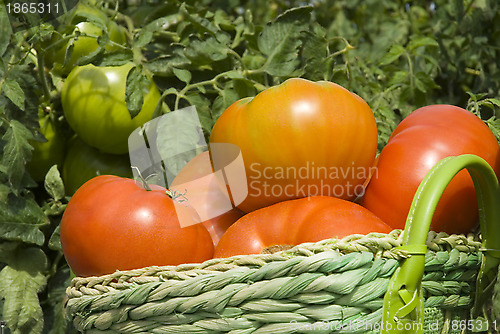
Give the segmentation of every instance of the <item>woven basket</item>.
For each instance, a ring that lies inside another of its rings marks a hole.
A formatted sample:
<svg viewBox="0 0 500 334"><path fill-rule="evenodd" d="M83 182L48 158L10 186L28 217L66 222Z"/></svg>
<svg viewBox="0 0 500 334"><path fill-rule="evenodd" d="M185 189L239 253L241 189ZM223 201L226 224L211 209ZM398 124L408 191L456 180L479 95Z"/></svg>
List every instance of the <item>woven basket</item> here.
<svg viewBox="0 0 500 334"><path fill-rule="evenodd" d="M498 237L494 223L500 221L500 193L496 176L485 161L471 154L458 157L445 159L434 167L417 191L404 231L395 230L388 234L374 233L299 245L291 249L271 254L247 255L221 259L213 259L200 264L186 264L173 267L151 267L128 271L120 271L100 277L74 278L67 292L66 313L75 328L83 333L239 333L462 333L485 330L497 323L479 317L492 298L498 265ZM463 168L467 168L473 178L479 203L482 240L476 235L451 235L429 232L430 219L440 196L453 176ZM495 297L500 294L500 286Z"/></svg>

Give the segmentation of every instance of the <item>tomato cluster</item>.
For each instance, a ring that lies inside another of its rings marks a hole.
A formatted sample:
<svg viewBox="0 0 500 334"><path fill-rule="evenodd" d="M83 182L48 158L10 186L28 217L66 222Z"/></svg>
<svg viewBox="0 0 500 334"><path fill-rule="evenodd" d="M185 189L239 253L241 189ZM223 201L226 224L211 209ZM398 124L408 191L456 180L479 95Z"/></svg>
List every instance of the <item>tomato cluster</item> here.
<svg viewBox="0 0 500 334"><path fill-rule="evenodd" d="M441 105L428 106L416 110L401 122L377 158L377 128L373 112L363 99L342 87L330 82L313 82L303 79L289 79L281 84L263 91L253 98L244 98L228 107L217 121L210 135L210 150L197 155L179 173L168 189L153 186L114 176L97 176L79 188L67 206L61 225L61 242L68 262L77 275L100 275L115 271L155 265L170 265L203 261L209 258L258 253L275 246L289 246L331 238L341 238L351 234L386 233L403 227L416 189L429 170L444 157L469 153L483 157L500 176L500 147L495 137L482 120L470 112L455 106ZM477 204L470 176L461 171L446 191L437 209L431 228L437 232L464 233L472 231L477 223ZM242 159L243 170L237 175L229 173L219 177L229 158L215 149L221 143L235 145ZM78 102L63 102L70 109L67 120L83 127L93 122L83 112L88 97L84 95ZM119 145L100 146L99 134L88 141L103 150L114 151ZM117 113L113 120L129 122L124 113ZM98 132L107 125L94 124ZM65 92L63 100L72 95Z"/></svg>
<svg viewBox="0 0 500 334"><path fill-rule="evenodd" d="M128 136L135 128L151 119L160 98L159 92L152 79L144 97L142 108L136 117L132 118L126 106L125 93L127 77L134 66L133 62L127 62L120 66L100 67L91 64L79 66L82 60L91 57L99 52L110 53L123 49L127 44L126 31L103 12L87 4L81 3L71 10L49 40L44 42L44 65L51 70L52 75L61 76L62 87L58 86L60 102L48 105L40 110L39 121L39 136L30 142L33 148L32 159L26 166L35 182L42 182L49 168L56 164L62 173L67 195L71 195L85 182L98 175L109 174L127 177L132 176L128 154ZM101 37L106 33L106 39Z"/></svg>

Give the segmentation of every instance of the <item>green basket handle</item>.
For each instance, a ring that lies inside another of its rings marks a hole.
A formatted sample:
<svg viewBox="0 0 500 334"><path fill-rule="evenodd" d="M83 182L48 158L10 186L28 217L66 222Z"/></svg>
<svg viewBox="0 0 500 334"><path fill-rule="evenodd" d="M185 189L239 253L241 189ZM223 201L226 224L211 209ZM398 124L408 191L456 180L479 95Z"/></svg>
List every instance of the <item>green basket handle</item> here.
<svg viewBox="0 0 500 334"><path fill-rule="evenodd" d="M472 316L477 317L480 313L486 297L491 297L497 273L497 268L500 262L500 190L498 181L494 172L487 162L475 155L467 154L459 156L446 158L437 163L428 173L420 185L414 197L403 233L403 244L400 248L407 251L411 256L402 260L401 264L390 279L388 289L384 298L382 325L381 334L423 333L423 312L424 308L421 282L423 277L426 248L426 241L434 211L442 194L455 175L463 169L467 169L473 181L477 197L484 255L480 270L477 278L475 302L472 311Z"/></svg>

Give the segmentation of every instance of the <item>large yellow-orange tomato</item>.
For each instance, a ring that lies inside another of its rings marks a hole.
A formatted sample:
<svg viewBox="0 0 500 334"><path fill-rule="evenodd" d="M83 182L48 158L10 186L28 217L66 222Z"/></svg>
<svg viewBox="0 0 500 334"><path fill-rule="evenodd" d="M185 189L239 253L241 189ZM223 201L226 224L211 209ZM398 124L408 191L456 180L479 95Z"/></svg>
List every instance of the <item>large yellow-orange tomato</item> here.
<svg viewBox="0 0 500 334"><path fill-rule="evenodd" d="M237 101L225 110L216 122L211 133L210 143L228 143L237 145L240 149L244 163L248 188L248 196L238 207L244 211L249 212L281 201L317 195L331 196L351 200L363 193L363 184L369 174L376 154L377 144L377 131L375 118L368 104L357 95L334 83L325 81L313 82L298 78L291 78L279 85L265 90L253 98L247 98Z"/></svg>

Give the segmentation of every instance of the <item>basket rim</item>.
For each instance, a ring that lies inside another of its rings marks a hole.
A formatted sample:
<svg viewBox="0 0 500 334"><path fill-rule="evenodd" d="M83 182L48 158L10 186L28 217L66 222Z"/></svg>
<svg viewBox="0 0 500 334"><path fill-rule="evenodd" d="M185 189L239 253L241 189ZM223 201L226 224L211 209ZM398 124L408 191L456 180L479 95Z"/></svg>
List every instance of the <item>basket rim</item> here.
<svg viewBox="0 0 500 334"><path fill-rule="evenodd" d="M387 234L374 232L365 235L359 234L353 234L340 239L334 238L325 239L317 242L302 243L291 248L270 254L258 254L240 255L224 258L213 258L200 263L188 263L175 266L151 266L129 270L116 271L112 273L100 276L78 277L73 278L66 292L69 298L77 297L90 292L93 288L114 290L118 287L162 281L168 279L186 280L195 276L227 271L234 268L243 267L261 267L271 262L280 261L285 261L293 257L307 257L324 252L333 252L340 255L344 255L355 252L368 252L373 254L375 258L402 260L411 256L408 251L399 248L402 244L402 229L396 229ZM426 243L428 251L435 252L456 250L467 253L480 252L482 245L480 239L480 235L471 233L467 234L448 234L444 232L429 231Z"/></svg>

